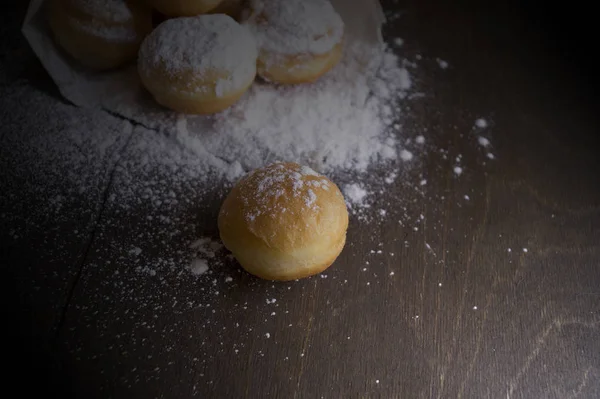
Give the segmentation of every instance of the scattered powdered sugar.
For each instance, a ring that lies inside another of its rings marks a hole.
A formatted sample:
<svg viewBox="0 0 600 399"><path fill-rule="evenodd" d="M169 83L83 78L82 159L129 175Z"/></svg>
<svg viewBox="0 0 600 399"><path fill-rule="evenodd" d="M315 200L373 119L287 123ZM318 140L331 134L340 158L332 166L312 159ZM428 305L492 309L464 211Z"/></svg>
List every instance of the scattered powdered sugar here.
<svg viewBox="0 0 600 399"><path fill-rule="evenodd" d="M202 237L190 244L190 248L195 250L201 255L206 258L215 258L215 253L223 248L223 245L218 241L213 240L207 237Z"/></svg>
<svg viewBox="0 0 600 399"><path fill-rule="evenodd" d="M344 34L344 22L328 0L253 0L251 4L252 14L244 23L252 29L256 36L261 50L269 55L270 61L277 62L278 56L282 55L323 54L328 52L341 42Z"/></svg>
<svg viewBox="0 0 600 399"><path fill-rule="evenodd" d="M140 255L142 253L142 249L138 247L133 247L129 252L129 254L136 256Z"/></svg>
<svg viewBox="0 0 600 399"><path fill-rule="evenodd" d="M384 178L385 183L390 184L394 183L396 179L398 176L397 172L391 172Z"/></svg>
<svg viewBox="0 0 600 399"><path fill-rule="evenodd" d="M490 141L487 138L480 136L478 138L478 143L482 146L484 147L488 147L490 145Z"/></svg>
<svg viewBox="0 0 600 399"><path fill-rule="evenodd" d="M413 159L413 155L410 151L402 149L400 153L400 157L403 161L407 162L412 160Z"/></svg>
<svg viewBox="0 0 600 399"><path fill-rule="evenodd" d="M436 59L436 60L438 64L441 69L447 69L449 66L448 62L439 58Z"/></svg>
<svg viewBox="0 0 600 399"><path fill-rule="evenodd" d="M139 54L140 71L152 77L153 71L165 71L169 78L175 79L178 74L191 72L197 76L192 81L196 81L212 74L219 76L224 74L226 78L219 81L217 87L217 94L222 93L226 90L233 90L238 89L253 78L256 72L256 61L258 53L254 37L246 27L240 25L229 16L222 14L216 14L193 17L169 19L158 26L143 42ZM209 83L205 82L196 90L205 90Z"/></svg>
<svg viewBox="0 0 600 399"><path fill-rule="evenodd" d="M191 263L190 267L190 271L193 275L198 276L200 276L206 273L209 269L209 267L207 261L203 259L194 259Z"/></svg>
<svg viewBox="0 0 600 399"><path fill-rule="evenodd" d="M480 118L479 118L475 120L475 126L478 128L483 129L487 127L488 127L488 123L486 119Z"/></svg>
<svg viewBox="0 0 600 399"><path fill-rule="evenodd" d="M220 240L214 240L209 237L203 237L196 240L189 245L190 250L194 251L194 257L187 268L194 276L200 276L209 273L210 265L215 266L222 266L222 259L217 254L224 249L224 248Z"/></svg>
<svg viewBox="0 0 600 399"><path fill-rule="evenodd" d="M348 203L350 207L360 207L364 205L364 201L368 194L367 190L361 184L357 183L347 184L343 189L343 192Z"/></svg>

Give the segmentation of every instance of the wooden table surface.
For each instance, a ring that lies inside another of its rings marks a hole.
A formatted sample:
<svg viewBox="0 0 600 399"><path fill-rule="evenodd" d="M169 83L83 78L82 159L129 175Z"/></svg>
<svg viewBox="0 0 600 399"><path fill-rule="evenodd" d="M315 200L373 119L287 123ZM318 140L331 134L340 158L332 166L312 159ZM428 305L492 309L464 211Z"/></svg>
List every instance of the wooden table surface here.
<svg viewBox="0 0 600 399"><path fill-rule="evenodd" d="M547 30L568 16L540 17L538 7L433 1L384 3L386 10L403 12L385 27L385 38L403 37L405 44L399 51L411 60L419 54L424 60L412 75L428 96L410 106L407 135L427 127L432 146L449 150L445 161L436 150L425 153L419 170L429 181L420 194L399 183L386 191L380 202L388 205L389 217L366 224L352 217L347 246L338 261L322 276L291 283L275 284L250 278L229 261L209 279L182 278L175 273L153 278L133 273L128 256L112 244L142 236L144 256L157 257L170 240L157 221L147 221L144 208L123 213L108 200L120 176L116 168L97 184L98 204L61 210L63 217L49 219L32 211L44 197L19 196L17 165L2 163L2 227L0 234L5 318L7 381L24 393L38 389L60 392L66 397L133 398L600 398L600 160L598 105L592 64L588 69L571 43L584 43L576 31ZM2 92L10 89L13 78L26 78L39 90L56 93L17 31L25 6L18 5L3 16ZM199 234L216 236L216 216L224 190L216 190L195 207L181 211L182 220L194 220ZM482 116L489 120L495 160L487 160L475 141L467 139L475 118ZM16 239L8 234L18 223L30 225L29 234ZM5 151L16 133L3 125L0 145ZM452 170L453 158L461 154L465 172L457 179ZM449 61L449 69L438 68L435 57ZM418 224L397 223L402 212L404 220L424 220ZM9 213L22 212L22 218L4 218ZM225 275L235 275L233 283L222 283ZM25 60L23 68L12 65L13 59ZM3 122L13 118L4 111Z"/></svg>

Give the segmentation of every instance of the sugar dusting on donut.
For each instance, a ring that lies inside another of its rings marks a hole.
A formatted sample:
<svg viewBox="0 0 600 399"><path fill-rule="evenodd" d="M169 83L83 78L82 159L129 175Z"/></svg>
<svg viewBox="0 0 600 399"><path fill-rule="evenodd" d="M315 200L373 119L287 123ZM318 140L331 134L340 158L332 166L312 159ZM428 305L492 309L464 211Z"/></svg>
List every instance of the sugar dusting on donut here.
<svg viewBox="0 0 600 399"><path fill-rule="evenodd" d="M328 0L254 0L251 4L252 14L246 22L256 34L259 47L270 54L291 55L312 54L316 55L328 53L344 38L344 22Z"/></svg>
<svg viewBox="0 0 600 399"><path fill-rule="evenodd" d="M68 22L78 29L87 33L104 39L111 42L120 43L124 43L141 41L142 39L136 30L134 25L129 25L105 26L97 24L83 22L77 19L67 17Z"/></svg>
<svg viewBox="0 0 600 399"><path fill-rule="evenodd" d="M134 42L143 40L137 31L134 21L134 10L130 4L124 0L70 0L72 6L76 9L90 18L81 20L78 16L66 15L66 22L70 24L77 29L92 35L114 42Z"/></svg>
<svg viewBox="0 0 600 399"><path fill-rule="evenodd" d="M306 166L300 166L292 164L274 163L264 168L255 170L246 177L246 187L252 187L252 189L245 191L242 200L245 206L244 211L244 217L247 222L252 222L258 217L262 215L274 216L278 214L289 212L294 213L299 210L290 207L290 196L303 205L305 210L318 211L319 207L317 203L319 190L329 191L330 185L328 179Z"/></svg>
<svg viewBox="0 0 600 399"><path fill-rule="evenodd" d="M255 39L246 27L242 26L230 17L222 14L171 19L164 22L155 29L145 40L141 47L139 55L141 62L139 67L148 69L163 68L170 74L177 75L182 73L191 72L198 76L203 76L208 73L214 73L225 77L217 81L217 95L231 89L235 89L253 77L257 55L257 49Z"/></svg>
<svg viewBox="0 0 600 399"><path fill-rule="evenodd" d="M126 22L133 18L133 13L130 6L126 0L71 0L71 4L82 12L90 16L101 18L105 20L120 23Z"/></svg>

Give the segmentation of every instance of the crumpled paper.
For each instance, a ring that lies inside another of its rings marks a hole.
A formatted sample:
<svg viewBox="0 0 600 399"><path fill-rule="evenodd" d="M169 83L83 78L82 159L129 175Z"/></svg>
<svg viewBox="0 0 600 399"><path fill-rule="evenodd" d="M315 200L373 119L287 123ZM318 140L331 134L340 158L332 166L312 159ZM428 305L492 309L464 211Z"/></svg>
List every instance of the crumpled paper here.
<svg viewBox="0 0 600 399"><path fill-rule="evenodd" d="M165 118L165 114L174 113L157 105L141 85L135 64L114 71L98 72L88 70L69 58L55 43L47 23L45 3L49 0L31 0L22 30L31 47L65 98L77 106L92 108L101 108L144 125L155 128L153 121ZM381 28L385 18L379 0L332 0L332 3L345 22L347 41L363 41L378 48L382 43ZM161 118L153 118L160 115Z"/></svg>

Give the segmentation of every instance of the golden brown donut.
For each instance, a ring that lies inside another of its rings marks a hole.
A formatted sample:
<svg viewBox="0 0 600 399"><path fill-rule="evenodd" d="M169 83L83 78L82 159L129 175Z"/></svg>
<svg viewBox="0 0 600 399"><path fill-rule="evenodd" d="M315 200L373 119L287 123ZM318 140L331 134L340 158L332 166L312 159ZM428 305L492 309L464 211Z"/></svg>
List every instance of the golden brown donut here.
<svg viewBox="0 0 600 399"><path fill-rule="evenodd" d="M256 74L257 47L254 38L249 31L227 15L220 14L170 19L160 24L146 39L141 46L138 61L138 68L142 83L160 104L178 112L192 114L212 114L223 110L233 104L245 93L252 83Z"/></svg>
<svg viewBox="0 0 600 399"><path fill-rule="evenodd" d="M336 185L328 179L307 167L292 163L277 163L253 171L236 184L223 203L218 218L220 236L226 248L230 250L245 270L258 277L270 280L293 280L321 273L331 265L341 252L345 244L348 224L348 211L342 194Z"/></svg>
<svg viewBox="0 0 600 399"><path fill-rule="evenodd" d="M344 22L328 0L253 0L250 4L249 12L244 15L244 24L248 25L255 33L259 47L258 74L266 80L284 84L295 84L315 81L335 66L340 60L343 54Z"/></svg>
<svg viewBox="0 0 600 399"><path fill-rule="evenodd" d="M167 16L172 17L195 16L207 13L217 7L224 0L146 0L149 5L153 7L161 13Z"/></svg>
<svg viewBox="0 0 600 399"><path fill-rule="evenodd" d="M55 39L62 48L83 65L98 70L104 70L118 67L135 59L140 45L145 37L152 29L152 14L149 8L124 0L52 0L49 5L49 24Z"/></svg>

